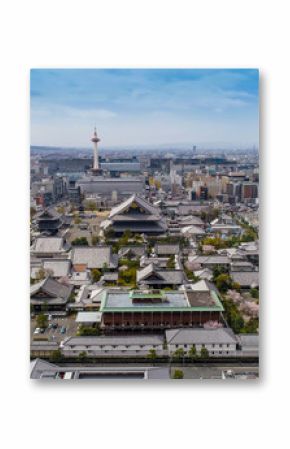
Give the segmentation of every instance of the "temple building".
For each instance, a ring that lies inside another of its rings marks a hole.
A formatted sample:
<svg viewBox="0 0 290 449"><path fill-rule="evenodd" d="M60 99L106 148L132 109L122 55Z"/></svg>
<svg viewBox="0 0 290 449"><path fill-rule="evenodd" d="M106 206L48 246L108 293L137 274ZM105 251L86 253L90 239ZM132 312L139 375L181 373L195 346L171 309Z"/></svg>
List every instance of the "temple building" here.
<svg viewBox="0 0 290 449"><path fill-rule="evenodd" d="M142 198L135 194L132 195L132 196L111 210L109 217L109 220L106 220L105 227L112 227L112 228L117 236L122 235L125 230L129 230L133 233L142 233L152 235L164 234L167 230L167 226L166 221L161 212L160 209L154 206Z"/></svg>
<svg viewBox="0 0 290 449"><path fill-rule="evenodd" d="M100 310L102 314L102 326L106 331L123 330L139 330L166 329L184 327L201 327L208 322L222 322L222 313L224 309L220 300L219 295L214 286L206 281L200 281L195 285L194 289L169 291L154 289L133 290L129 291L104 290Z"/></svg>
<svg viewBox="0 0 290 449"><path fill-rule="evenodd" d="M37 223L39 230L40 233L45 233L49 235L53 235L57 233L62 223L62 218L60 214L53 210L51 210L45 209L37 218Z"/></svg>

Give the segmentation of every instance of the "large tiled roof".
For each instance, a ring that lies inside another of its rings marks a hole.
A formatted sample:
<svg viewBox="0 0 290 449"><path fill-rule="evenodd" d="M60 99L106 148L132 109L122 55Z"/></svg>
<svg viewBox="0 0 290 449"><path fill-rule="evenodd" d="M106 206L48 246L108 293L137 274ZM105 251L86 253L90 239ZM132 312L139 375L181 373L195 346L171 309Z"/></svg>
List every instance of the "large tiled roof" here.
<svg viewBox="0 0 290 449"><path fill-rule="evenodd" d="M131 345L163 345L163 335L134 335L132 336L107 336L85 337L71 337L63 342L63 346L88 346L111 345L122 345L126 346Z"/></svg>
<svg viewBox="0 0 290 449"><path fill-rule="evenodd" d="M75 247L72 249L71 258L73 265L81 264L85 264L89 269L98 268L103 268L105 263L108 267L115 266L115 264L112 259L111 254L111 250L110 246L105 246L87 247L81 246L79 247Z"/></svg>
<svg viewBox="0 0 290 449"><path fill-rule="evenodd" d="M164 244L156 243L154 249L157 255L176 255L179 253L180 249L179 244Z"/></svg>
<svg viewBox="0 0 290 449"><path fill-rule="evenodd" d="M212 329L209 330L205 329L174 329L166 331L166 339L169 344L236 344L237 340L234 334L231 329L226 328Z"/></svg>
<svg viewBox="0 0 290 449"><path fill-rule="evenodd" d="M153 263L140 270L137 273L137 282L143 281L150 283L178 284L182 284L184 277L182 270L161 270L155 267ZM153 273L158 279L155 281L147 280Z"/></svg>
<svg viewBox="0 0 290 449"><path fill-rule="evenodd" d="M243 287L248 287L246 286L253 287L251 286L256 287L259 285L259 272L257 271L248 272L244 271L246 272L231 272L231 276L233 280L233 281L238 283Z"/></svg>
<svg viewBox="0 0 290 449"><path fill-rule="evenodd" d="M145 253L146 249L145 245L129 245L127 246L121 247L118 253L119 255L119 256L123 257L129 254L133 254L135 256L141 256Z"/></svg>
<svg viewBox="0 0 290 449"><path fill-rule="evenodd" d="M51 270L51 276L54 277L64 277L68 275L69 274L71 265L71 261L67 259L45 259L47 260L43 260L43 269L46 270Z"/></svg>
<svg viewBox="0 0 290 449"><path fill-rule="evenodd" d="M66 301L69 297L73 288L72 286L68 286L61 283L55 280L50 277L47 277L47 278L31 286L30 291L30 295L32 296L39 292L40 291L47 293L49 295L53 296L53 297L62 299Z"/></svg>
<svg viewBox="0 0 290 449"><path fill-rule="evenodd" d="M192 260L193 263L206 264L228 264L230 263L230 259L226 256L222 256L219 255L215 256L198 256Z"/></svg>
<svg viewBox="0 0 290 449"><path fill-rule="evenodd" d="M34 243L31 249L33 253L55 253L64 251L64 242L62 237L38 237Z"/></svg>
<svg viewBox="0 0 290 449"><path fill-rule="evenodd" d="M181 229L181 232L185 234L204 234L205 232L201 227L193 225L189 225L191 226L186 226Z"/></svg>
<svg viewBox="0 0 290 449"><path fill-rule="evenodd" d="M132 203L135 203L149 214L155 215L159 216L160 212L158 208L152 205L148 202L142 198L135 194L133 194L133 195L119 205L112 209L109 218L115 217L116 215L121 214L129 208Z"/></svg>

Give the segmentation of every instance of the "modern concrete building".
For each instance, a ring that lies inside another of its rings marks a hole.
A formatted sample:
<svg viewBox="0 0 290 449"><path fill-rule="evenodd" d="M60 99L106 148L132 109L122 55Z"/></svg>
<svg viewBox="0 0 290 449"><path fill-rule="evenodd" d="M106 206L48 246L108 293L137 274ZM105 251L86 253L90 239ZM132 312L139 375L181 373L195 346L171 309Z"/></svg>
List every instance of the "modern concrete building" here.
<svg viewBox="0 0 290 449"><path fill-rule="evenodd" d="M97 194L103 196L101 198L114 199L115 204L118 198L123 198L133 194L133 193L142 194L144 193L145 185L145 179L143 175L137 176L126 176L118 178L117 177L101 176L91 176L87 175L77 180L76 185L80 187L81 193L86 195L89 194Z"/></svg>

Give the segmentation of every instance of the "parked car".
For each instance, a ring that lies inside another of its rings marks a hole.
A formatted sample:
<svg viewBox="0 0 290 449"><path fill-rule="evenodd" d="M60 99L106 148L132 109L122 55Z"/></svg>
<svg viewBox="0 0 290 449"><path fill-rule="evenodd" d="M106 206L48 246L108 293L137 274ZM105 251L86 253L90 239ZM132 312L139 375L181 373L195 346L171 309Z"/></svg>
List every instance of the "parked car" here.
<svg viewBox="0 0 290 449"><path fill-rule="evenodd" d="M57 329L58 327L58 323L52 323L52 327L53 329Z"/></svg>
<svg viewBox="0 0 290 449"><path fill-rule="evenodd" d="M34 333L35 334L39 334L41 331L41 329L39 328L35 328Z"/></svg>
<svg viewBox="0 0 290 449"><path fill-rule="evenodd" d="M49 321L52 320L52 315L50 314L49 313L48 318Z"/></svg>
<svg viewBox="0 0 290 449"><path fill-rule="evenodd" d="M60 332L61 334L65 334L66 332L66 327L62 326L60 330Z"/></svg>
<svg viewBox="0 0 290 449"><path fill-rule="evenodd" d="M44 334L43 333L45 332L45 328L40 328L40 333Z"/></svg>

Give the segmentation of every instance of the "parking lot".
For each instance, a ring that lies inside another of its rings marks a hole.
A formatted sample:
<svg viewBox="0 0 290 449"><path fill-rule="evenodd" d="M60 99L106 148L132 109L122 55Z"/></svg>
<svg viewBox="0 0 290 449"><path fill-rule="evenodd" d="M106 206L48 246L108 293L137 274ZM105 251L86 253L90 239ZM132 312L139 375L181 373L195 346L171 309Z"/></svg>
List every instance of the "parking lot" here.
<svg viewBox="0 0 290 449"><path fill-rule="evenodd" d="M36 319L31 319L31 340L33 340L33 337L41 337L46 338L50 341L54 341L59 342L70 336L75 336L76 334L78 325L75 321L75 315L71 315L63 318L60 317L54 318L48 321L48 325L57 324L57 329L51 328L46 328L44 332L45 333L33 334L37 326ZM62 327L66 327L66 332L62 333L60 332Z"/></svg>

